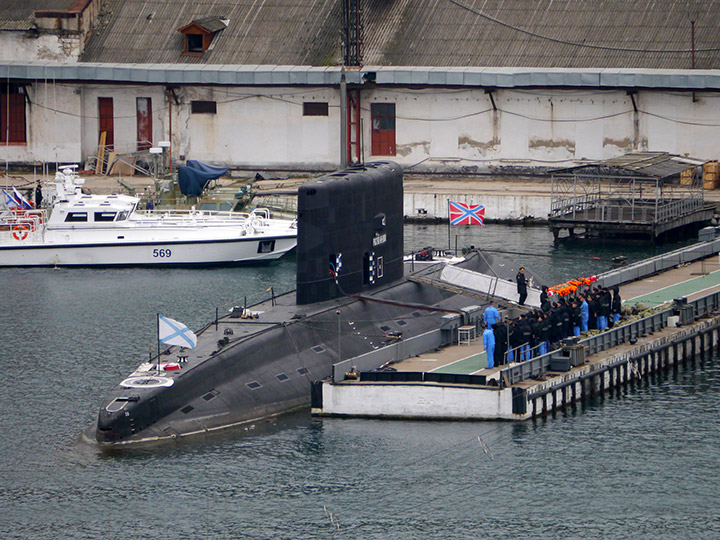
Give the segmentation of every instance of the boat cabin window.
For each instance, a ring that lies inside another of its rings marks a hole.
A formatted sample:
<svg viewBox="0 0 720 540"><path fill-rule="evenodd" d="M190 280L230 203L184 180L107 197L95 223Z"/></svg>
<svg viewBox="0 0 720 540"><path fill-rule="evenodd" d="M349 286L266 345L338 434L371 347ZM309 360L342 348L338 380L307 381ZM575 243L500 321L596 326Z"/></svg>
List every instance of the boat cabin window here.
<svg viewBox="0 0 720 540"><path fill-rule="evenodd" d="M115 220L116 212L95 212L94 217L95 222L112 222Z"/></svg>
<svg viewBox="0 0 720 540"><path fill-rule="evenodd" d="M87 212L69 212L65 219L65 222L88 222L88 216Z"/></svg>
<svg viewBox="0 0 720 540"><path fill-rule="evenodd" d="M126 211L121 211L117 216L116 222L117 221L122 221L127 220L128 216L128 212Z"/></svg>
<svg viewBox="0 0 720 540"><path fill-rule="evenodd" d="M257 252L261 254L264 253L272 253L275 248L275 240L264 240L259 242L258 248Z"/></svg>

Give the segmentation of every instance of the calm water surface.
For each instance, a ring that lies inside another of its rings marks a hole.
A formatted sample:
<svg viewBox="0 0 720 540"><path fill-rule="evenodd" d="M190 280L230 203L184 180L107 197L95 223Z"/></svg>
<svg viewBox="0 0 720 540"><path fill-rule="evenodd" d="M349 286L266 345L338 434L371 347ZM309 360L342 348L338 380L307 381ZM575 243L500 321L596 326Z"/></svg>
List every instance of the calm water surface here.
<svg viewBox="0 0 720 540"><path fill-rule="evenodd" d="M32 269L0 270L0 287L4 308L0 314L2 393L0 400L0 539L112 538L385 539L508 538L720 538L720 467L720 360L699 361L545 420L520 424L485 422L386 422L367 420L313 419L305 412L231 432L156 448L105 454L79 442L79 434L93 422L104 394L144 359L155 340L155 314L159 312L197 327L232 305L260 299L271 284L278 293L294 287L294 258L270 266L249 268L74 270ZM627 245L553 246L551 234L544 228L489 226L458 229L459 243L526 254L510 255L551 283L608 269L612 256L625 255L635 260L655 253L652 249ZM406 249L447 246L446 226L407 226Z"/></svg>

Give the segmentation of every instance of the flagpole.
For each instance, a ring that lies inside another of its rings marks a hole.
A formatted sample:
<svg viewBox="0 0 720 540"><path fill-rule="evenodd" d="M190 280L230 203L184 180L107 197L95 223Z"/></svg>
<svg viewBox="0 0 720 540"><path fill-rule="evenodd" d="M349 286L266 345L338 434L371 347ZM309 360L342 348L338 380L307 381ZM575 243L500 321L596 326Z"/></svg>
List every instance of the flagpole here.
<svg viewBox="0 0 720 540"><path fill-rule="evenodd" d="M451 248L451 227L450 206L450 202L449 197L447 201L448 207L448 250L452 249Z"/></svg>
<svg viewBox="0 0 720 540"><path fill-rule="evenodd" d="M158 346L157 365L157 372L159 375L160 371L160 346L159 325L159 313L156 313L157 331Z"/></svg>

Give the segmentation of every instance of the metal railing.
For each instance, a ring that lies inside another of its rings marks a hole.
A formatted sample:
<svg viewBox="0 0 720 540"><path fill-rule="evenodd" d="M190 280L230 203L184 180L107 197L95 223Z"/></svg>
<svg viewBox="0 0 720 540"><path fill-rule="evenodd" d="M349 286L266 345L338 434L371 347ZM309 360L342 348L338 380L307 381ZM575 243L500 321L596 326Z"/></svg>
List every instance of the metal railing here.
<svg viewBox="0 0 720 540"><path fill-rule="evenodd" d="M611 329L577 342L585 348L587 355L591 355L651 334L668 326L668 318L675 313L676 307L671 307L652 314L648 316ZM563 351L561 347L544 355L509 366L500 371L500 386L509 386L526 379L541 376L548 368L553 358L560 356ZM714 292L692 301L687 304L693 308L693 320L713 314L720 309L720 292Z"/></svg>

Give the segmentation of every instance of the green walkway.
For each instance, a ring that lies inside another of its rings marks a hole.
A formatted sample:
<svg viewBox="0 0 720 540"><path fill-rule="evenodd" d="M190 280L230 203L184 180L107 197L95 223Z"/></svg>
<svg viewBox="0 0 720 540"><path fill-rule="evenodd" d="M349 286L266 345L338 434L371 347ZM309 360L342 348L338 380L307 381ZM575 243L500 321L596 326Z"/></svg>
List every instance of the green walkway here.
<svg viewBox="0 0 720 540"><path fill-rule="evenodd" d="M700 276L672 285L659 289L647 294L632 298L623 302L624 307L640 302L653 306L659 305L675 298L688 296L720 284L720 270L706 275ZM437 373L471 374L487 367L487 354L483 351L430 371ZM481 341L477 346L482 347Z"/></svg>
<svg viewBox="0 0 720 540"><path fill-rule="evenodd" d="M437 373L470 374L471 374L487 367L487 359L486 352L484 351L480 353L470 356L430 371Z"/></svg>
<svg viewBox="0 0 720 540"><path fill-rule="evenodd" d="M657 306L675 298L688 296L720 284L720 270L715 272L659 289L647 294L626 300L623 304L627 306L640 302L653 306Z"/></svg>

